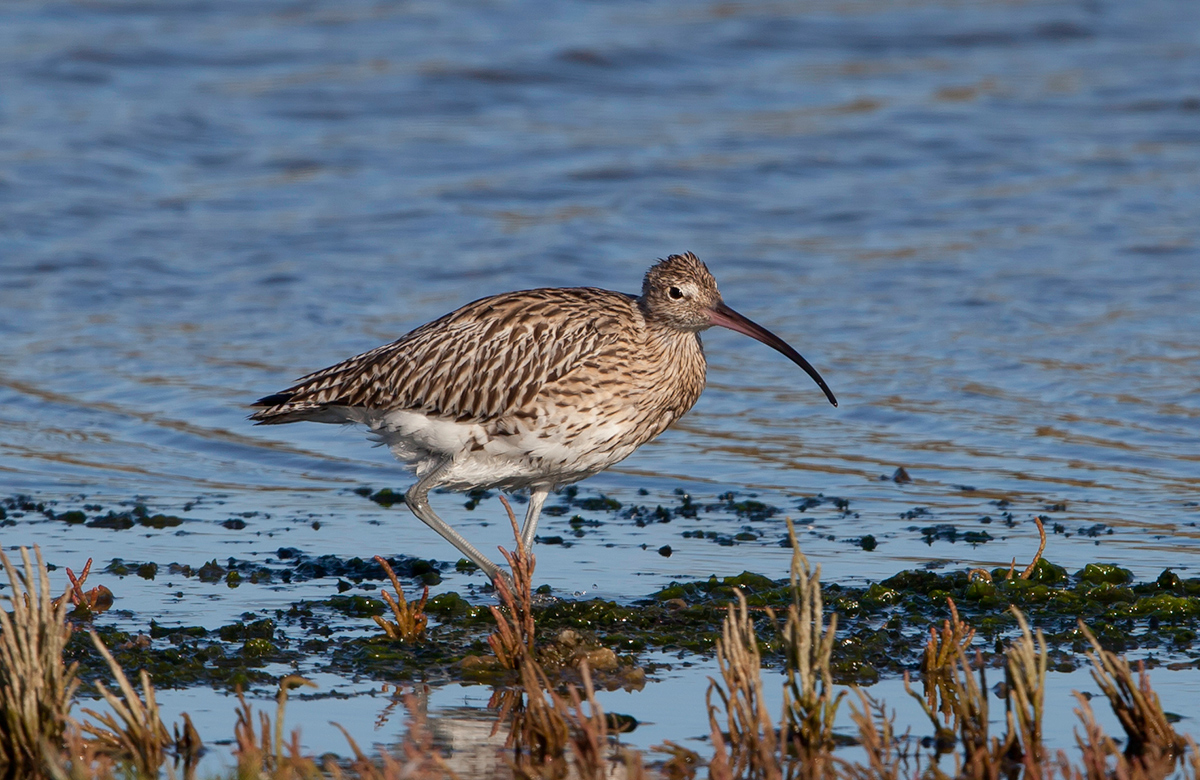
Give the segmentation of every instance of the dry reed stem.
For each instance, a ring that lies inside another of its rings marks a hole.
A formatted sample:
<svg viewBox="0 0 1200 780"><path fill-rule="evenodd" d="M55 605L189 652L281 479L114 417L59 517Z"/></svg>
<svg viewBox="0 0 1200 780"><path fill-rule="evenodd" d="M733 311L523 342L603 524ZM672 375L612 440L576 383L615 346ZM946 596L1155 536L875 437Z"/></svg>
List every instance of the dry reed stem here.
<svg viewBox="0 0 1200 780"><path fill-rule="evenodd" d="M706 699L714 756L709 768L714 777L751 778L766 780L779 780L783 774L778 732L766 706L762 692L761 661L756 634L748 614L745 597L740 591L735 591L737 602L728 605L721 638L717 640L716 654L724 686L710 678ZM725 722L721 723L718 713L724 710ZM712 702L714 696L720 700L719 707ZM722 725L728 735L727 741L722 733Z"/></svg>
<svg viewBox="0 0 1200 780"><path fill-rule="evenodd" d="M72 612L72 616L81 619L87 619L98 613L106 611L112 606L114 597L111 591L103 585L96 586L85 593L83 587L89 575L93 561L90 557L81 573L77 578L70 566L65 569L71 584L70 590L58 599L69 598L71 603L75 608Z"/></svg>
<svg viewBox="0 0 1200 780"><path fill-rule="evenodd" d="M693 780L699 767L705 765L699 754L670 740L666 740L660 745L649 748L651 752L662 753L670 757L660 765L661 774L667 780Z"/></svg>
<svg viewBox="0 0 1200 780"><path fill-rule="evenodd" d="M93 644L106 662L116 681L122 695L118 697L101 682L96 682L97 690L113 712L101 713L86 708L82 710L105 728L86 723L82 725L82 730L94 737L99 749L119 760L128 761L142 777L156 777L166 757L166 751L175 743L161 718L148 672L141 670L140 679L144 701L134 689L123 670L94 631L89 631Z"/></svg>
<svg viewBox="0 0 1200 780"><path fill-rule="evenodd" d="M528 780L558 780L569 775L580 780L603 780L610 775L610 754L608 722L603 710L597 701L588 663L584 659L579 666L584 691L573 685L567 685L565 697L552 687L544 670L527 655L522 662L522 681L526 694L527 704L510 734L509 744L517 749L513 767L515 776ZM642 778L646 773L640 752L625 750L618 756L628 778ZM565 758L569 747L570 754L570 773Z"/></svg>
<svg viewBox="0 0 1200 780"><path fill-rule="evenodd" d="M1190 773L1191 780L1200 780L1200 748L1191 735L1184 735L1187 750L1186 755L1186 765L1187 769Z"/></svg>
<svg viewBox="0 0 1200 780"><path fill-rule="evenodd" d="M860 709L850 702L851 717L858 728L860 746L867 756L867 765L853 764L841 760L837 761L841 776L847 780L902 780L908 761L907 751L902 746L903 742L895 737L895 712L888 716L885 704L871 697L856 687L855 692L859 699Z"/></svg>
<svg viewBox="0 0 1200 780"><path fill-rule="evenodd" d="M1009 732L1003 741L989 736L986 674L981 652L976 651L974 665L978 670L978 680L972 670L972 663L968 661L965 651L960 645L954 653L954 660L938 689L943 697L941 711L949 711L953 730L942 727L934 708L925 697L912 690L909 677L905 674L905 689L919 703L935 729L937 755L953 751L956 740L963 753L956 758L955 776L975 780L994 779L1006 768L1005 762L1015 743L1015 736ZM940 778L944 773L934 765L930 771Z"/></svg>
<svg viewBox="0 0 1200 780"><path fill-rule="evenodd" d="M389 638L408 643L417 642L422 639L427 625L428 617L422 611L428 600L429 587L425 586L421 599L415 605L410 605L406 599L398 579L389 563L381 556L375 555L374 560L380 564L389 578L396 593L395 598L385 590L381 590L381 595L392 611L395 621L389 621L379 616L372 616L373 620L383 629Z"/></svg>
<svg viewBox="0 0 1200 780"><path fill-rule="evenodd" d="M1079 692L1072 692L1080 706L1074 710L1083 727L1083 735L1075 731L1075 740L1081 752L1082 767L1072 767L1064 751L1059 751L1060 772L1067 778L1069 771L1076 778L1085 778L1089 780L1109 780L1109 762L1111 758L1116 766L1124 766L1126 762L1114 740L1108 736L1097 722L1088 698Z"/></svg>
<svg viewBox="0 0 1200 780"><path fill-rule="evenodd" d="M974 663L979 672L977 681L966 653L973 632L960 620L951 600L952 620L945 623L940 644L934 634L926 651L926 665L931 667L938 661L937 675L927 674L926 697L918 697L905 682L910 694L919 701L939 734L939 750L951 744L934 713L935 707L943 713L948 712L957 732L962 754L955 772L957 776L981 780L1020 774L1027 780L1040 780L1046 772L1042 734L1045 682L1048 656L1044 636L1040 630L1034 635L1020 610L1011 608L1021 630L1021 637L1010 645L1006 653L1007 692L1006 733L1002 740L989 736L986 675L981 655L977 650ZM941 701L940 708L929 699L931 676Z"/></svg>
<svg viewBox="0 0 1200 780"><path fill-rule="evenodd" d="M921 705L936 730L937 753L951 752L956 741L962 750L958 772L972 778L990 778L1002 771L1009 773L1021 765L1028 780L1042 777L1045 756L1042 740L1043 705L1047 658L1046 644L1041 631L1034 637L1022 613L1012 608L1022 632L1021 638L1012 644L1006 653L1007 690L1006 734L1002 740L989 736L986 676L981 654L976 651L974 665L978 670L978 681L966 654L976 632L959 618L953 599L947 599L952 615L943 624L940 634L931 628L922 663L924 696L918 697L905 679L906 689ZM943 728L938 713L954 730Z"/></svg>
<svg viewBox="0 0 1200 780"><path fill-rule="evenodd" d="M103 752L95 741L85 739L77 723L71 723L66 732L61 750L46 746L45 757L49 776L55 780L113 780L118 767L113 758Z"/></svg>
<svg viewBox="0 0 1200 780"><path fill-rule="evenodd" d="M1189 734L1183 734L1183 742L1187 744L1187 753L1183 760L1185 769L1184 776L1190 775L1190 780L1200 780L1200 746L1196 745L1196 740Z"/></svg>
<svg viewBox="0 0 1200 780"><path fill-rule="evenodd" d="M975 630L959 617L956 605L952 598L946 600L952 617L943 621L940 633L933 627L928 628L930 636L926 644L921 665L923 689L928 710L937 710L943 717L946 723L952 723L955 713L955 696L952 685L961 655L965 654L975 637Z"/></svg>
<svg viewBox="0 0 1200 780"><path fill-rule="evenodd" d="M194 776L196 766L205 750L200 735L186 712L181 715L183 722L183 726L181 731L179 724L173 724L174 748L177 758L183 765L185 778L189 780Z"/></svg>
<svg viewBox="0 0 1200 780"><path fill-rule="evenodd" d="M954 668L957 653L960 649L965 651L969 647L975 636L975 630L959 617L955 603L952 598L947 598L947 603L952 616L943 622L940 634L934 626L929 628L930 637L925 646L921 667L923 673L928 674L947 673Z"/></svg>
<svg viewBox="0 0 1200 780"><path fill-rule="evenodd" d="M783 691L783 713L777 727L766 708L762 691L761 663L756 636L744 596L737 590L737 604L730 603L717 646L717 658L724 685L711 679L706 697L714 754L709 773L714 778L754 778L763 780L832 777L836 769L831 759L834 720L844 692L834 696L830 660L836 629L836 615L825 626L818 566L814 571L800 550L791 520L787 521L793 552L790 570L791 600L783 627L779 630L784 653L787 679ZM776 613L767 611L774 622Z"/></svg>
<svg viewBox="0 0 1200 780"><path fill-rule="evenodd" d="M258 778L268 764L267 756L271 753L271 746L269 717L264 713L260 713L262 731L261 740L257 739L254 727L254 714L242 691L239 687L236 693L238 701L234 728L235 746L233 753L237 761L237 775L239 779Z"/></svg>
<svg viewBox="0 0 1200 780"><path fill-rule="evenodd" d="M506 745L515 751L511 764L515 777L521 780L561 780L567 776L569 765L565 756L570 737L570 729L564 714L564 709L547 701L547 694L554 695L549 689L544 672L529 653L520 656L521 683L525 693L524 706L517 709Z"/></svg>
<svg viewBox="0 0 1200 780"><path fill-rule="evenodd" d="M1086 654L1093 664L1092 676L1105 695L1128 738L1125 754L1128 758L1141 760L1146 767L1167 760L1172 762L1183 753L1186 743L1173 729L1163 711L1158 697L1151 687L1149 677L1143 662L1139 662L1138 682L1135 684L1129 663L1125 658L1103 649L1096 638L1081 620L1078 625L1092 647Z"/></svg>
<svg viewBox="0 0 1200 780"><path fill-rule="evenodd" d="M1010 611L1015 617L1021 630L1021 637L1010 645L1006 653L1007 690L1006 709L1007 728L1010 740L1015 737L1013 758L1022 762L1027 778L1036 777L1046 757L1042 741L1042 728L1044 720L1044 697L1048 658L1046 641L1040 628L1036 632L1036 640L1022 612L1015 607L1010 607Z"/></svg>
<svg viewBox="0 0 1200 780"><path fill-rule="evenodd" d="M608 722L603 710L596 700L588 662L584 659L579 666L584 688L584 697L580 696L579 689L572 685L568 686L569 706L566 712L566 717L572 729L572 763L578 776L583 780L601 780L607 776L606 766L608 746ZM626 754L625 760L628 767L637 755L637 765L641 765L640 754ZM563 703L562 698L552 692L557 707ZM584 713L583 702L588 704L588 714Z"/></svg>
<svg viewBox="0 0 1200 780"><path fill-rule="evenodd" d="M12 615L0 607L0 773L15 777L41 778L46 770L43 757L47 748L58 749L69 723L69 714L78 685L77 664L64 665L63 651L72 631L65 621L68 600L64 596L51 600L49 577L39 548L35 546L36 568L26 547L20 549L25 574L20 573L1 550L0 557L11 587L11 594L5 597L11 603Z"/></svg>
<svg viewBox="0 0 1200 780"><path fill-rule="evenodd" d="M1043 522L1040 516L1035 516L1035 522L1039 531L1040 539L1039 547L1032 561L1022 572L1019 576L1020 579L1026 580L1031 578L1034 573L1044 551L1047 543L1047 538Z"/></svg>
<svg viewBox="0 0 1200 780"><path fill-rule="evenodd" d="M826 627L824 619L819 566L813 570L800 549L792 520L788 518L787 523L792 551L790 570L790 587L792 599L781 635L784 653L787 680L783 694L783 709L787 721L785 735L791 753L807 766L834 748L833 729L837 711L846 692L841 692L834 696L830 660L837 627L837 614L832 615Z"/></svg>
<svg viewBox="0 0 1200 780"><path fill-rule="evenodd" d="M403 704L408 714L408 725L399 756L381 748L378 760L371 760L359 747L357 743L340 724L333 724L343 733L355 756L349 767L352 774L348 774L335 762L329 759L325 763L325 771L335 780L438 780L458 780L457 776L447 765L434 743L433 734L429 727L427 716L415 694L410 692L403 697Z"/></svg>
<svg viewBox="0 0 1200 780"><path fill-rule="evenodd" d="M711 701L709 699L708 704L711 738L713 749L713 755L708 764L709 775L707 780L734 780L733 768L730 764L730 752L729 747L714 719ZM712 684L710 680L709 694L705 694L707 699L712 690Z"/></svg>
<svg viewBox="0 0 1200 780"><path fill-rule="evenodd" d="M959 650L960 676L956 674L956 717L961 745L964 751L964 757L968 765L985 759L990 746L993 757L998 757L1008 751L999 749L995 739L989 740L987 685L986 680L986 666L979 651L975 655L974 663L978 671L978 682L972 673L965 652Z"/></svg>
<svg viewBox="0 0 1200 780"><path fill-rule="evenodd" d="M521 670L523 657L534 654L535 625L532 610L532 578L536 562L535 557L524 549L516 519L510 504L502 494L500 498L507 512L516 542L516 551L511 553L503 548L499 549L511 569L511 581L505 576L497 577L494 584L502 607L489 607L497 624L497 630L487 638L488 643L503 667L512 670Z"/></svg>
<svg viewBox="0 0 1200 780"><path fill-rule="evenodd" d="M71 568L67 567L66 572L71 584L71 599L73 604L77 606L86 602L87 598L82 588L90 573L93 559L89 558L80 574L77 578Z"/></svg>
<svg viewBox="0 0 1200 780"><path fill-rule="evenodd" d="M1079 705L1075 710L1084 730L1083 734L1075 733L1076 742L1081 751L1081 766L1073 766L1065 751L1058 751L1058 772L1064 780L1161 780L1173 776L1185 780L1200 780L1200 760L1194 740L1190 736L1182 739L1188 756L1183 761L1182 771L1177 771L1175 757L1165 755L1132 757L1121 752L1115 740L1108 736L1097 722L1088 698L1078 692L1073 692Z"/></svg>
<svg viewBox="0 0 1200 780"><path fill-rule="evenodd" d="M276 698L277 702L276 716L273 727L268 713L259 711L259 733L255 732L253 712L240 689L236 692L239 703L234 727L236 746L233 752L237 762L237 777L241 780L257 780L264 777L273 780L291 780L322 777L321 770L312 759L303 756L299 740L299 728L292 731L290 742L286 744L288 756L284 755L283 727L289 690L302 685L315 688L317 684L297 675L289 675L280 680Z"/></svg>
<svg viewBox="0 0 1200 780"><path fill-rule="evenodd" d="M568 685L565 697L552 687L544 670L528 655L522 661L522 681L527 703L516 719L507 744L515 749L515 758L512 764L515 775L520 778L537 778L548 780L567 777L569 767L574 769L574 777L580 780L602 780L608 776L609 737L607 719L596 699L589 667L585 659L580 665L583 693L574 685ZM641 768L640 753L622 756L627 766ZM566 760L568 747L570 751L570 764Z"/></svg>
<svg viewBox="0 0 1200 780"><path fill-rule="evenodd" d="M1035 522L1038 528L1040 537L1039 547L1032 561L1023 570L1020 575L1016 575L1016 557L1012 559L1005 580L1012 580L1016 578L1026 580L1031 578L1035 571L1047 544L1047 538L1043 522L1040 516L1035 516ZM976 574L989 583L993 581L991 574L985 570L976 568L969 571L969 578L973 579Z"/></svg>
<svg viewBox="0 0 1200 780"><path fill-rule="evenodd" d="M298 675L287 675L279 681L279 689L276 695L277 707L274 728L274 756L282 756L284 726L283 726L289 693L291 689L303 686L317 689L316 683ZM298 730L294 730L292 734L293 744L298 743ZM293 756L298 756L298 751L293 751Z"/></svg>

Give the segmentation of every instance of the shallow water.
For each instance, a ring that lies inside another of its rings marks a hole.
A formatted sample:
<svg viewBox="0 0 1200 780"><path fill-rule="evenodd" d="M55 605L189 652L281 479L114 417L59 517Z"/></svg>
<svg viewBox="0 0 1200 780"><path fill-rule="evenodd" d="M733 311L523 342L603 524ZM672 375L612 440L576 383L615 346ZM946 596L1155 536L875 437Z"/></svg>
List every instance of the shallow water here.
<svg viewBox="0 0 1200 780"><path fill-rule="evenodd" d="M0 530L4 547L40 543L52 563L78 567L86 557L198 564L225 555L269 555L282 545L348 556L393 553L453 560L452 550L399 507L386 511L350 492L358 486L405 488L409 479L358 433L324 425L252 428L244 405L303 374L375 346L482 294L539 286L593 285L635 291L653 259L690 248L710 264L729 303L792 342L823 374L842 402L835 410L791 363L731 332L706 333L710 385L694 411L664 437L583 486L627 504L669 503L681 489L705 503L732 489L783 510L764 522L717 515L641 528L614 519L570 547L540 546L538 577L559 592L636 599L672 580L748 570L784 575L783 513L805 522L804 548L832 580L877 579L905 567L998 565L1036 550L1035 513L1058 523L1046 556L1072 569L1089 560L1114 560L1148 578L1169 566L1190 577L1200 570L1200 8L1189 2L637 3L563 3L549 10L515 3L228 2L7 2L0 10L0 494L26 493L64 507L134 500L190 518L181 529L110 531L24 519ZM246 609L244 590L126 577L117 606L166 621L218 625ZM460 497L436 496L435 507L487 550L510 539L495 500L467 512ZM983 546L925 540L920 529L944 522L997 537ZM732 548L680 535L691 528L735 534L745 524L760 538ZM800 500L818 494L849 500L848 513L827 504L800 513ZM566 518L545 518L543 535L566 534ZM253 512L240 532L219 523ZM871 553L854 543L866 533L880 542ZM312 593L279 588L280 604ZM449 575L446 589L481 579ZM889 479L903 465L912 483Z"/></svg>

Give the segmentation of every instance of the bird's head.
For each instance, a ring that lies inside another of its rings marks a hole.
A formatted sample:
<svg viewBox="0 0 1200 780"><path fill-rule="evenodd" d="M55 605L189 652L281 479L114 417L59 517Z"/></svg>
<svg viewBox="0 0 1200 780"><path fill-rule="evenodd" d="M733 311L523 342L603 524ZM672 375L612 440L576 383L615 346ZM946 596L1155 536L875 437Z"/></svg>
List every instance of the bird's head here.
<svg viewBox="0 0 1200 780"><path fill-rule="evenodd" d="M644 278L641 305L649 319L674 330L696 333L713 326L721 326L751 337L779 351L803 369L822 389L830 403L836 406L837 400L819 373L798 352L776 335L727 306L723 301L714 278L706 266L691 251L680 255L672 255L651 267Z"/></svg>
<svg viewBox="0 0 1200 780"><path fill-rule="evenodd" d="M705 265L691 251L680 255L672 255L651 267L645 275L641 299L645 310L651 319L675 329L685 331L698 332L712 326L711 312L715 306L721 305L721 297L714 278Z"/></svg>

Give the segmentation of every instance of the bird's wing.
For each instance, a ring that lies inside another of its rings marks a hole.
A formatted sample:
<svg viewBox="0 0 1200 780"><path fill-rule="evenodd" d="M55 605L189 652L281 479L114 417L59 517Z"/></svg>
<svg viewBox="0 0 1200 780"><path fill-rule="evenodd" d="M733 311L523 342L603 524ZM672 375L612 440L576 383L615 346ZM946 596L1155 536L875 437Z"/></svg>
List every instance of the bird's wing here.
<svg viewBox="0 0 1200 780"><path fill-rule="evenodd" d="M454 420L483 422L506 415L533 401L542 388L576 370L621 341L619 322L628 330L630 317L641 320L634 297L585 287L509 293L478 300L413 331L398 340L302 378L289 390L259 400L255 405L261 408L250 417L261 423L289 422L317 417L327 407L347 407L377 410L407 410Z"/></svg>

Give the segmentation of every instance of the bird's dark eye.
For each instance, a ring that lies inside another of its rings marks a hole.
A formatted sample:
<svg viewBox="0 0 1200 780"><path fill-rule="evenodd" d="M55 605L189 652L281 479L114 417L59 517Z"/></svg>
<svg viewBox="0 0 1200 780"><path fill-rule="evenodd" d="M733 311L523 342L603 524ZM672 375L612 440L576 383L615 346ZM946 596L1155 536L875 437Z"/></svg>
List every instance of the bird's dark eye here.
<svg viewBox="0 0 1200 780"><path fill-rule="evenodd" d="M677 287L673 286L669 288L668 294L671 298L676 300L680 299L684 297L683 291Z"/></svg>

